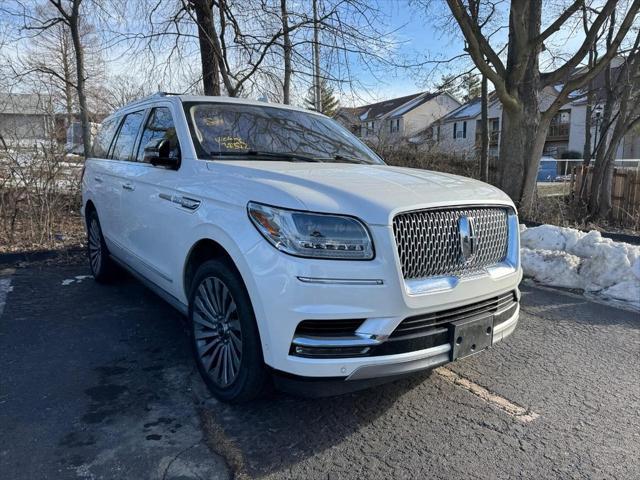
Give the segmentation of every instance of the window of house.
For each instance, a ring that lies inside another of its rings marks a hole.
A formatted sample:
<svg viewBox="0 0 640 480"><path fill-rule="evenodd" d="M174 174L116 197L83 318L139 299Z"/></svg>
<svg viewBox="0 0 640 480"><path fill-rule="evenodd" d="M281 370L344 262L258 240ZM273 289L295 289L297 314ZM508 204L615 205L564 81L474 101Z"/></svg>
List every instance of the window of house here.
<svg viewBox="0 0 640 480"><path fill-rule="evenodd" d="M500 120L499 116L494 118L489 118L488 122L489 140L490 144L495 144L498 142L500 129ZM476 142L479 143L481 142L482 125L482 120L476 120Z"/></svg>
<svg viewBox="0 0 640 480"><path fill-rule="evenodd" d="M453 126L453 138L455 139L466 138L467 132L467 123L468 122L465 121L461 122L455 122Z"/></svg>
<svg viewBox="0 0 640 480"><path fill-rule="evenodd" d="M163 139L168 139L171 149L171 153L177 152L179 148L178 140L173 119L169 108L165 107L157 107L152 110L149 116L141 137L136 159L142 163L144 156L144 148L152 143L156 143Z"/></svg>
<svg viewBox="0 0 640 480"><path fill-rule="evenodd" d="M366 123L366 134L369 135L373 135L374 132L375 122L371 121Z"/></svg>
<svg viewBox="0 0 640 480"><path fill-rule="evenodd" d="M400 128L400 118L395 118L397 119L392 119L389 121L390 133L394 133L399 132Z"/></svg>
<svg viewBox="0 0 640 480"><path fill-rule="evenodd" d="M133 159L133 148L144 117L144 111L138 111L125 116L119 131L112 150L110 158L120 160L128 161Z"/></svg>
<svg viewBox="0 0 640 480"><path fill-rule="evenodd" d="M549 128L548 137L566 137L569 135L570 125L570 110L560 110L552 119Z"/></svg>
<svg viewBox="0 0 640 480"><path fill-rule="evenodd" d="M112 118L102 123L96 136L92 148L92 156L96 158L106 158L115 132L119 123L120 118Z"/></svg>

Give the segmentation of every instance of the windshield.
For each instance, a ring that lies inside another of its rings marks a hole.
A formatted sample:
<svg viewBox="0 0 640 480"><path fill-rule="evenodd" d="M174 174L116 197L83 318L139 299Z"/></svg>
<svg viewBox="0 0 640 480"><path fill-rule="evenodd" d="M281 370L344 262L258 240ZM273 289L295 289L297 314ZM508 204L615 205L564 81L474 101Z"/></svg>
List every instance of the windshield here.
<svg viewBox="0 0 640 480"><path fill-rule="evenodd" d="M185 110L198 158L211 160L220 159L307 161L383 164L382 160L359 140L333 120L320 115L275 107L204 102L200 103L185 103Z"/></svg>

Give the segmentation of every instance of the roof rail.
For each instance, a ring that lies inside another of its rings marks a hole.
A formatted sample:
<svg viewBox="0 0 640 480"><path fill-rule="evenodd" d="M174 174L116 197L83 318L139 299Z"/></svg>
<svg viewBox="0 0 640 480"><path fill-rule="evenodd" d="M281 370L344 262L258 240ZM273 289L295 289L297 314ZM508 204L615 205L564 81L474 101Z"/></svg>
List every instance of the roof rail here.
<svg viewBox="0 0 640 480"><path fill-rule="evenodd" d="M182 95L179 93L175 93L159 91L155 93L136 100L131 102L124 106L115 111L117 111L121 110L123 108L138 104L155 98L163 97L171 95Z"/></svg>
<svg viewBox="0 0 640 480"><path fill-rule="evenodd" d="M182 95L181 93L169 92L162 91L158 91L153 95L151 96L175 96Z"/></svg>

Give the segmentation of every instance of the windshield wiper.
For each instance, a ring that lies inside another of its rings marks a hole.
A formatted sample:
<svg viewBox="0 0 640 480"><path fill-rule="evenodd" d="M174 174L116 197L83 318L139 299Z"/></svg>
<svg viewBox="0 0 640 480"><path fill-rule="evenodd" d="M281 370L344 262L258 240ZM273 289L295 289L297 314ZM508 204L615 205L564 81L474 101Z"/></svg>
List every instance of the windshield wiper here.
<svg viewBox="0 0 640 480"><path fill-rule="evenodd" d="M274 152L251 150L236 152L231 151L215 152L210 153L211 157L222 156L251 157L273 161L308 162L318 162L322 161L321 159L293 153L281 152Z"/></svg>
<svg viewBox="0 0 640 480"><path fill-rule="evenodd" d="M349 163L364 164L368 164L368 162L363 161L354 157L345 156L338 154L335 155L331 157L330 157L319 159L317 160L324 161L340 162Z"/></svg>

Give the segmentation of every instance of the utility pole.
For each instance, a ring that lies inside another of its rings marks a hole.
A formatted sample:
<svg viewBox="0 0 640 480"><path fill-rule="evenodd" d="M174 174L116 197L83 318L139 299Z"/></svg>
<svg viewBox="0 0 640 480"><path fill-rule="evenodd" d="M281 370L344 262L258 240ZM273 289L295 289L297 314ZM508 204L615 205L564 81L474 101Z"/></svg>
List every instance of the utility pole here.
<svg viewBox="0 0 640 480"><path fill-rule="evenodd" d="M318 11L317 4L318 0L312 0L313 12L313 18L314 38L313 45L314 67L314 81L313 85L314 89L315 108L317 112L322 112L322 105L320 81L320 58L319 35L319 30Z"/></svg>

